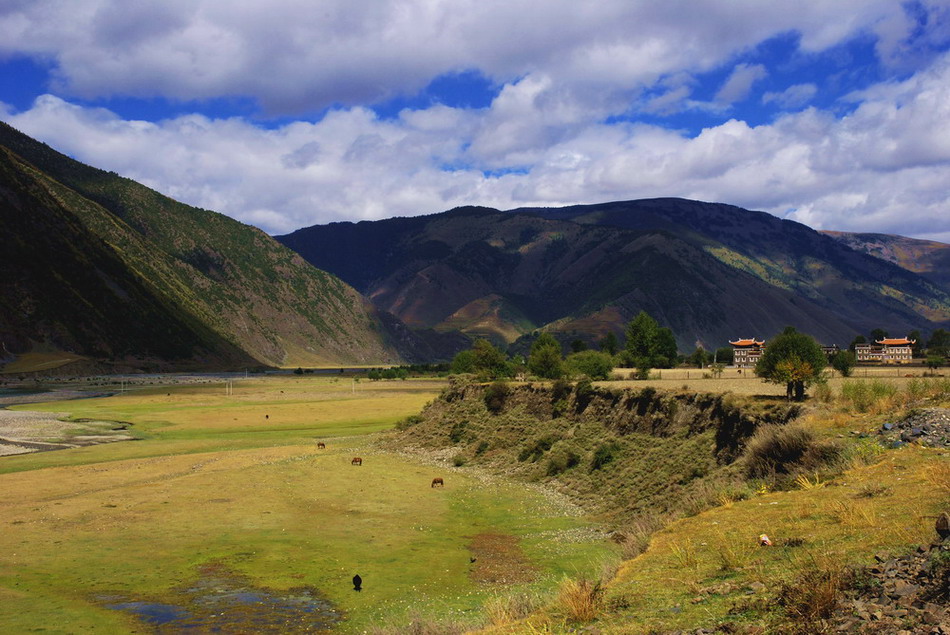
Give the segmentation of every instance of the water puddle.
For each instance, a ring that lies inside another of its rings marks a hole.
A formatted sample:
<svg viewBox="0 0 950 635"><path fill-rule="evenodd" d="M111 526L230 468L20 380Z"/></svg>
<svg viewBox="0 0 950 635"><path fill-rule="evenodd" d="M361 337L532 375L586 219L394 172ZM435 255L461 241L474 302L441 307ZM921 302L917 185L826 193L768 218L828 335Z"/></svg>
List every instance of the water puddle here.
<svg viewBox="0 0 950 635"><path fill-rule="evenodd" d="M187 631L199 633L311 633L328 632L343 616L313 587L302 587L281 591L254 587L248 579L218 563L202 566L196 581L175 589L161 599L137 598L119 594L100 594L94 598L96 603L110 609L128 612L150 627L152 632L161 634Z"/></svg>

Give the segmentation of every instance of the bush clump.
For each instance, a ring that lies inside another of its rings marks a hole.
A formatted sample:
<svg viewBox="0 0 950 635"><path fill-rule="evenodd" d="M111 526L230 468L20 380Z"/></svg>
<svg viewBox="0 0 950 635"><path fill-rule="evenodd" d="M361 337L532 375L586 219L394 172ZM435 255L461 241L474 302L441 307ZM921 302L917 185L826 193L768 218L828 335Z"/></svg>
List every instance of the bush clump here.
<svg viewBox="0 0 950 635"><path fill-rule="evenodd" d="M797 425L767 425L760 428L747 444L745 464L747 475L752 478L768 478L778 476L791 476L801 473L815 471L832 463L840 457L840 450L837 446L819 442L811 432Z"/></svg>
<svg viewBox="0 0 950 635"><path fill-rule="evenodd" d="M449 433L449 437L452 443L456 444L461 442L465 435L466 430L468 426L468 422L464 420L461 420L454 423Z"/></svg>
<svg viewBox="0 0 950 635"><path fill-rule="evenodd" d="M510 393L510 389L507 383L502 381L495 381L486 387L484 397L484 401L487 409L493 414L500 414Z"/></svg>
<svg viewBox="0 0 950 635"><path fill-rule="evenodd" d="M568 470L580 464L581 458L574 450L560 449L551 454L548 460L546 472L547 476L555 476Z"/></svg>
<svg viewBox="0 0 950 635"><path fill-rule="evenodd" d="M591 472L601 469L615 459L620 449L619 445L615 442L601 443L595 450L591 463Z"/></svg>
<svg viewBox="0 0 950 635"><path fill-rule="evenodd" d="M423 416L416 414L410 415L401 420L402 421L397 422L396 427L397 430L404 430L412 426L417 425L423 421Z"/></svg>
<svg viewBox="0 0 950 635"><path fill-rule="evenodd" d="M558 439L550 434L537 439L531 444L522 449L518 456L519 462L524 462L530 458L533 463L539 460L544 453L551 449L551 448Z"/></svg>

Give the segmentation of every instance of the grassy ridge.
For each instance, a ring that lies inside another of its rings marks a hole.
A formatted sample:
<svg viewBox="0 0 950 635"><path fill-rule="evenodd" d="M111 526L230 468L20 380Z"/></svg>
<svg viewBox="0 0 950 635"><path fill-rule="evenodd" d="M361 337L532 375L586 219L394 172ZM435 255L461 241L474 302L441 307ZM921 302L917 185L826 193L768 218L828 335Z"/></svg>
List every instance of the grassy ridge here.
<svg viewBox="0 0 950 635"><path fill-rule="evenodd" d="M76 242L80 233L119 266L100 271L100 277L79 275L75 269L53 259L54 272L35 276L40 282L68 287L81 304L86 295L93 307L98 293L113 302L137 290L199 338L212 353L222 351L235 356L228 346L238 348L260 363L279 366L316 365L327 363L375 363L398 360L398 355L381 334L381 325L360 295L334 275L315 269L262 231L216 213L179 203L131 180L77 162L0 123L0 142L4 163L0 174L10 189L13 208L19 195L30 193L32 226L8 231L18 240L43 239L59 216L73 237L65 242ZM143 356L158 349L169 319L137 319L148 328L111 355ZM81 316L64 321L62 328L24 334L27 339L65 338L59 330L76 331ZM35 316L30 325L34 330L44 326L44 320L62 319L53 309ZM41 298L58 294L26 287L15 294ZM74 333L77 342L69 342L77 351L90 345ZM102 319L108 325L111 315L107 310ZM184 349L179 356L187 358L191 349ZM97 269L87 264L80 271Z"/></svg>

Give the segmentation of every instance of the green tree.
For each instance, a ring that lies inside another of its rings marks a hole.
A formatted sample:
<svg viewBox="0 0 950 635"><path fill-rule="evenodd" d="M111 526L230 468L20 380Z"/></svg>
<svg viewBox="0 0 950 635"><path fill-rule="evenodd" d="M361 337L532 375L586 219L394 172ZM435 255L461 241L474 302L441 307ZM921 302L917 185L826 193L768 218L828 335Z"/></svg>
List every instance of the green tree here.
<svg viewBox="0 0 950 635"><path fill-rule="evenodd" d="M950 333L944 329L940 328L934 331L931 336L926 345L928 356L941 356L946 357L950 351Z"/></svg>
<svg viewBox="0 0 950 635"><path fill-rule="evenodd" d="M573 374L581 375L585 375L593 379L597 379L604 380L608 378L614 366L613 357L604 352L588 350L570 354L565 361L565 364Z"/></svg>
<svg viewBox="0 0 950 635"><path fill-rule="evenodd" d="M474 370L481 380L493 380L510 376L511 371L505 354L494 346L487 339L480 339L475 341L472 349L474 356Z"/></svg>
<svg viewBox="0 0 950 635"><path fill-rule="evenodd" d="M587 344L583 340L578 338L573 340L570 345L572 353L578 353L582 351L587 350Z"/></svg>
<svg viewBox="0 0 950 635"><path fill-rule="evenodd" d="M846 350L840 350L831 357L831 366L836 370L844 377L850 377L855 366L856 362L856 358L853 352Z"/></svg>
<svg viewBox="0 0 950 635"><path fill-rule="evenodd" d="M915 329L908 333L907 338L915 343L911 344L912 351L912 355L914 358L923 356L923 347L924 343L920 331Z"/></svg>
<svg viewBox="0 0 950 635"><path fill-rule="evenodd" d="M702 346L698 346L689 357L687 361L693 366L699 368L703 368L707 365L712 362L712 355L705 350Z"/></svg>
<svg viewBox="0 0 950 635"><path fill-rule="evenodd" d="M935 373L945 362L945 356L932 355L927 357L925 362L927 367L931 370L931 373Z"/></svg>
<svg viewBox="0 0 950 635"><path fill-rule="evenodd" d="M888 337L888 333L885 329L877 328L872 330L870 334L872 342L876 342L884 339Z"/></svg>
<svg viewBox="0 0 950 635"><path fill-rule="evenodd" d="M660 368L668 368L673 366L677 359L678 352L674 334L671 329L664 327L660 327L657 332L655 343L655 352L653 358L653 366Z"/></svg>
<svg viewBox="0 0 950 635"><path fill-rule="evenodd" d="M717 348L714 357L714 362L725 365L731 365L734 360L734 349L730 346Z"/></svg>
<svg viewBox="0 0 950 635"><path fill-rule="evenodd" d="M454 374L460 374L475 373L475 355L473 350L468 349L459 352L453 359L450 366L450 372Z"/></svg>
<svg viewBox="0 0 950 635"><path fill-rule="evenodd" d="M619 348L619 344L616 335L613 331L609 331L599 342L599 346L602 351L612 356L617 354Z"/></svg>
<svg viewBox="0 0 950 635"><path fill-rule="evenodd" d="M531 373L539 377L549 379L556 379L562 377L564 373L560 343L549 333L544 332L540 335L532 345L528 360L528 368Z"/></svg>
<svg viewBox="0 0 950 635"><path fill-rule="evenodd" d="M638 368L651 367L667 367L675 360L677 353L675 338L671 330L664 327L660 327L657 321L643 310L627 325L625 332L627 338L626 345L627 358Z"/></svg>
<svg viewBox="0 0 950 635"><path fill-rule="evenodd" d="M768 343L762 356L755 367L755 374L768 382L786 385L787 397L796 401L804 400L805 390L808 386L821 380L821 373L827 362L819 344L810 336L798 332L792 327L787 327L781 334Z"/></svg>

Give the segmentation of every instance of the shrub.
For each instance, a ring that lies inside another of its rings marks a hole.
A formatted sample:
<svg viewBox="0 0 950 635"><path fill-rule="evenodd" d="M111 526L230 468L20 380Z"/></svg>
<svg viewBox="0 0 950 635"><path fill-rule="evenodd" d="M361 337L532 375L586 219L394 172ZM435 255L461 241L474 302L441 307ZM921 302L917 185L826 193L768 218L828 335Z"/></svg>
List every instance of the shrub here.
<svg viewBox="0 0 950 635"><path fill-rule="evenodd" d="M467 461L463 455L459 454L453 457L453 465L456 467L460 467L465 465Z"/></svg>
<svg viewBox="0 0 950 635"><path fill-rule="evenodd" d="M477 456L483 454L490 446L489 442L483 440L478 445L475 450L475 455Z"/></svg>
<svg viewBox="0 0 950 635"><path fill-rule="evenodd" d="M410 415L399 421L396 425L397 430L404 430L412 426L417 425L423 421L423 417L417 414L415 415Z"/></svg>
<svg viewBox="0 0 950 635"><path fill-rule="evenodd" d="M496 381L485 388L484 400L486 407L491 413L496 414L500 413L504 407L505 403L510 391L508 384L506 382Z"/></svg>
<svg viewBox="0 0 950 635"><path fill-rule="evenodd" d="M830 386L826 383L818 383L814 389L814 396L816 400L822 403L830 403L833 399L833 392Z"/></svg>
<svg viewBox="0 0 950 635"><path fill-rule="evenodd" d="M569 396L572 390L572 384L568 381L563 379L559 379L553 382L551 390L551 397L552 403L565 399Z"/></svg>
<svg viewBox="0 0 950 635"><path fill-rule="evenodd" d="M816 565L805 571L794 583L784 584L777 595L780 604L790 619L790 633L810 634L824 631L823 622L833 616L834 610L837 606L839 593L849 582L849 572L834 563L820 566Z"/></svg>
<svg viewBox="0 0 950 635"><path fill-rule="evenodd" d="M579 623L590 622L598 616L602 603L603 588L601 582L584 579L577 580L567 579L562 583L558 598L558 605L568 622Z"/></svg>
<svg viewBox="0 0 950 635"><path fill-rule="evenodd" d="M795 425L767 425L759 428L747 444L745 464L747 475L752 478L763 478L778 475L793 475L803 472L814 472L839 458L841 451L835 446L818 442L810 431Z"/></svg>
<svg viewBox="0 0 950 635"><path fill-rule="evenodd" d="M834 354L831 359L831 365L836 370L844 377L850 377L856 364L855 354L852 352L845 349Z"/></svg>
<svg viewBox="0 0 950 635"><path fill-rule="evenodd" d="M549 457L546 472L547 476L554 476L574 467L580 463L581 458L574 450L559 449Z"/></svg>
<svg viewBox="0 0 950 635"><path fill-rule="evenodd" d="M582 377L577 383L575 388L576 402L576 408L578 412L582 411L590 402L596 393L592 383L591 379L587 377Z"/></svg>
<svg viewBox="0 0 950 635"><path fill-rule="evenodd" d="M595 450L591 463L591 470L592 472L600 469L614 460L620 448L616 442L601 443Z"/></svg>
<svg viewBox="0 0 950 635"><path fill-rule="evenodd" d="M449 435L451 442L456 444L461 442L463 440L468 424L468 422L464 420L454 422L450 430Z"/></svg>
<svg viewBox="0 0 950 635"><path fill-rule="evenodd" d="M542 598L536 594L524 592L510 595L498 595L488 599L485 604L484 608L490 622L494 626L507 626L516 621L527 617L542 606Z"/></svg>
<svg viewBox="0 0 950 635"><path fill-rule="evenodd" d="M551 449L557 438L551 435L547 435L537 439L531 444L522 449L517 459L522 462L530 458L532 462L537 461L546 452Z"/></svg>
<svg viewBox="0 0 950 635"><path fill-rule="evenodd" d="M879 380L864 381L859 380L843 382L841 389L841 397L850 407L853 411L861 413L876 412L881 412L886 410L892 405L892 401L897 392L897 388L892 384Z"/></svg>
<svg viewBox="0 0 950 635"><path fill-rule="evenodd" d="M587 350L577 353L571 354L565 362L570 371L575 374L581 374L596 379L606 380L613 369L614 363L612 356L602 352Z"/></svg>

